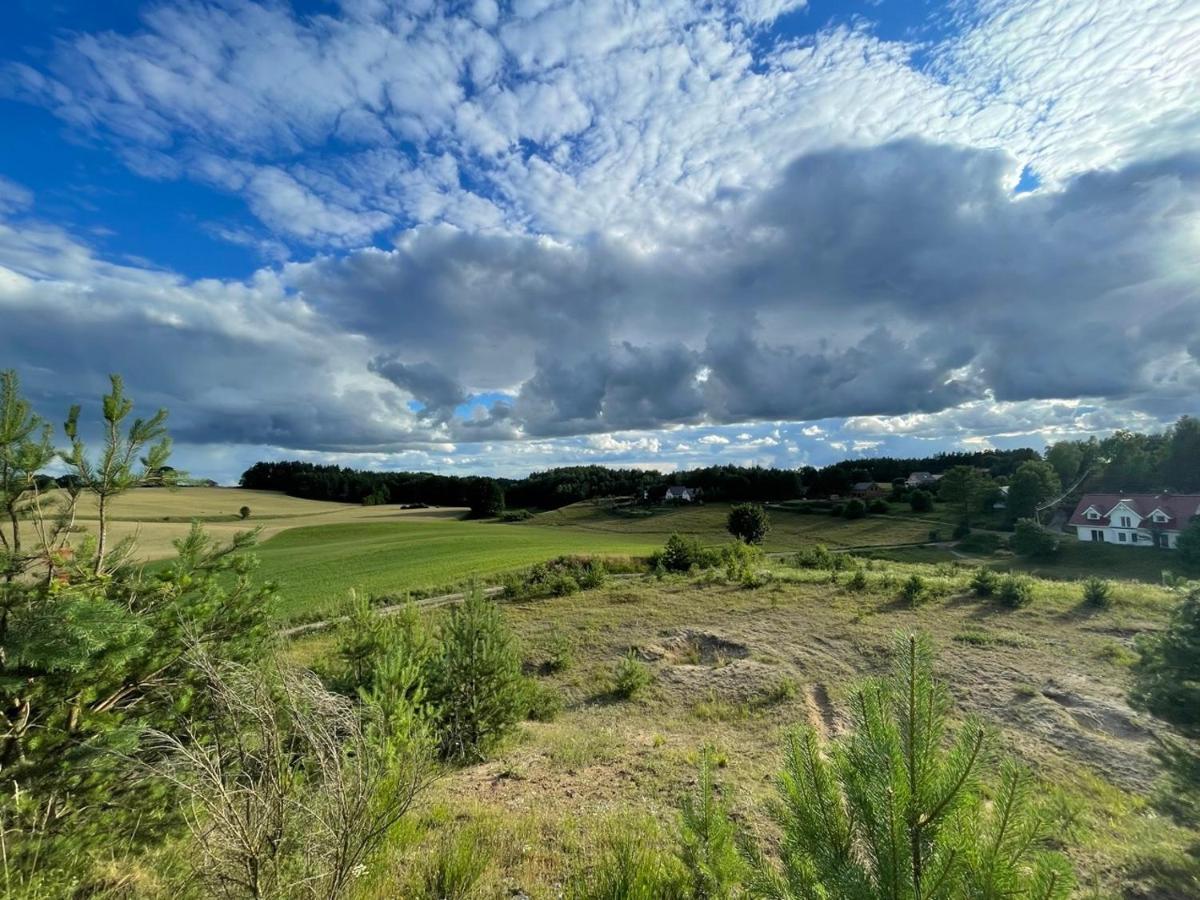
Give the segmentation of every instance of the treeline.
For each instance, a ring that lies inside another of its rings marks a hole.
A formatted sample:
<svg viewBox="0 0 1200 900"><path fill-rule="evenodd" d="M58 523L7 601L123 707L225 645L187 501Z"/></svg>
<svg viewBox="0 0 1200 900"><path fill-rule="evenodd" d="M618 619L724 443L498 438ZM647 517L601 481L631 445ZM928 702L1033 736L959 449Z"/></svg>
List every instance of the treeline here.
<svg viewBox="0 0 1200 900"><path fill-rule="evenodd" d="M920 458L878 457L844 460L822 468L782 469L720 465L667 474L652 470L610 468L596 465L561 467L533 473L522 479L443 475L419 472L376 472L299 461L259 462L244 472L239 483L245 488L278 491L306 499L373 504L424 504L442 506L468 506L480 514L495 515L506 507L553 509L584 500L606 497L634 497L656 502L672 484L700 490L705 501L773 501L846 494L854 483L870 481L889 483L920 470L940 475L958 467L969 467L1001 483L1008 483L1024 463L1044 459L1053 467L1065 489L1081 481L1080 490L1200 492L1200 421L1185 416L1164 433L1148 434L1120 431L1108 437L1055 443L1042 454L1031 448L940 453Z"/></svg>
<svg viewBox="0 0 1200 900"><path fill-rule="evenodd" d="M598 497L628 496L660 501L668 486L678 484L701 489L706 500L783 500L804 496L804 486L798 471L756 467L716 466L667 475L651 470L615 469L598 466L563 467L537 472L519 480L473 476L454 476L409 472L376 472L297 461L258 462L243 473L239 483L243 488L278 491L306 499L373 504L424 504L442 506L468 506L480 513L494 513L506 507L550 509Z"/></svg>

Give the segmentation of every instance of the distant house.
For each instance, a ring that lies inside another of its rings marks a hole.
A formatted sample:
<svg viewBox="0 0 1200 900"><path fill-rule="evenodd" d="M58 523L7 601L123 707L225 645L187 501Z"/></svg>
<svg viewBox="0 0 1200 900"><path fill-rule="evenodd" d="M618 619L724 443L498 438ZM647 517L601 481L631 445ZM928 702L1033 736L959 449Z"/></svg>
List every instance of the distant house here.
<svg viewBox="0 0 1200 900"><path fill-rule="evenodd" d="M1200 495L1132 493L1124 494L1097 494L1084 494L1068 523L1076 528L1078 539L1083 542L1100 542L1145 547L1175 548L1180 533L1186 528L1193 517L1200 515Z"/></svg>
<svg viewBox="0 0 1200 900"><path fill-rule="evenodd" d="M683 486L678 486L674 485L667 487L664 497L664 502L679 502L692 503L697 497L699 491Z"/></svg>
<svg viewBox="0 0 1200 900"><path fill-rule="evenodd" d="M930 486L936 483L941 477L941 475L935 475L928 472L912 472L905 481L906 488L922 488Z"/></svg>
<svg viewBox="0 0 1200 900"><path fill-rule="evenodd" d="M1009 486L1005 485L998 488L998 498L992 503L992 508L996 510L1002 510L1007 508L1007 505L1009 493Z"/></svg>
<svg viewBox="0 0 1200 900"><path fill-rule="evenodd" d="M890 489L890 485L882 484L872 481L855 483L850 490L855 497L866 499L881 497L885 495Z"/></svg>

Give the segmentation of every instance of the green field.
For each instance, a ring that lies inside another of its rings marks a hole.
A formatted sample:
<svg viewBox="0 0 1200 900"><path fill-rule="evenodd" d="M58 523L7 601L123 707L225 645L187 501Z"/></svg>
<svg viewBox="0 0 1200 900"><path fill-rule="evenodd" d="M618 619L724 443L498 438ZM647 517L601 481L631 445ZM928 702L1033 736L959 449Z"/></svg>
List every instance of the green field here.
<svg viewBox="0 0 1200 900"><path fill-rule="evenodd" d="M524 527L484 522L415 521L380 523L346 523L288 529L258 547L262 575L278 583L282 600L281 615L288 620L313 619L335 608L352 588L374 595L397 595L407 591L441 589L474 579L493 580L501 574L564 554L646 555L660 545L655 539L639 535L581 534L575 531Z"/></svg>
<svg viewBox="0 0 1200 900"><path fill-rule="evenodd" d="M730 505L722 503L643 510L622 511L603 504L583 502L538 515L520 527L545 527L596 535L619 534L645 536L661 545L672 532L689 534L714 543L722 543L730 539L725 525ZM836 548L865 547L925 541L933 524L925 519L903 515L881 515L852 520L826 515L800 513L785 509L770 509L772 528L764 543L764 549L771 551L795 550L807 544L820 543Z"/></svg>

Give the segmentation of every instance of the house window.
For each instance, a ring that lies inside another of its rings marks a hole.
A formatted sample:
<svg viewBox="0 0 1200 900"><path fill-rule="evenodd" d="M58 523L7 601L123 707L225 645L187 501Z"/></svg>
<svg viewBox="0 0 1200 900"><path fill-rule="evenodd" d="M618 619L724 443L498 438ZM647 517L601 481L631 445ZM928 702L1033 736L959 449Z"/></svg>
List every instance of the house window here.
<svg viewBox="0 0 1200 900"><path fill-rule="evenodd" d="M1099 514L1093 510L1089 510L1086 514L1086 517L1093 520L1099 518Z"/></svg>
<svg viewBox="0 0 1200 900"><path fill-rule="evenodd" d="M1092 529L1091 531L1092 541L1097 542L1104 542L1104 534L1103 530Z"/></svg>
<svg viewBox="0 0 1200 900"><path fill-rule="evenodd" d="M1131 527L1131 521L1130 517L1126 516L1121 516L1121 527L1127 528Z"/></svg>
<svg viewBox="0 0 1200 900"><path fill-rule="evenodd" d="M1157 535L1158 541L1158 545L1162 548L1170 548L1170 536L1165 533L1161 533Z"/></svg>
<svg viewBox="0 0 1200 900"><path fill-rule="evenodd" d="M1138 543L1139 537L1138 533L1135 532L1131 534L1131 543Z"/></svg>
<svg viewBox="0 0 1200 900"><path fill-rule="evenodd" d="M1126 540L1126 535L1123 531L1118 533L1118 538L1119 542L1125 542Z"/></svg>

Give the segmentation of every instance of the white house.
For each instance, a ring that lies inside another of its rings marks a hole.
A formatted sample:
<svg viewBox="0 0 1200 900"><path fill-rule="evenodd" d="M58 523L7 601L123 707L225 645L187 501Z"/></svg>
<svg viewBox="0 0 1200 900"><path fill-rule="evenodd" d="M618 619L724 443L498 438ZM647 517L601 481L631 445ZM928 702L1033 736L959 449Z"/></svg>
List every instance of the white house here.
<svg viewBox="0 0 1200 900"><path fill-rule="evenodd" d="M1112 543L1127 546L1175 548L1180 534L1194 517L1200 515L1200 495L1129 493L1125 494L1084 494L1068 524L1075 527L1079 541Z"/></svg>
<svg viewBox="0 0 1200 900"><path fill-rule="evenodd" d="M693 502L696 497L696 493L693 489L683 486L668 486L664 498L664 502Z"/></svg>
<svg viewBox="0 0 1200 900"><path fill-rule="evenodd" d="M913 472L906 479L905 486L909 488L918 488L931 486L937 482L943 476L932 474L928 472Z"/></svg>

